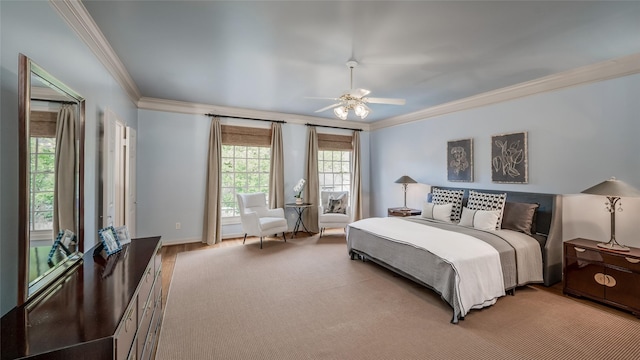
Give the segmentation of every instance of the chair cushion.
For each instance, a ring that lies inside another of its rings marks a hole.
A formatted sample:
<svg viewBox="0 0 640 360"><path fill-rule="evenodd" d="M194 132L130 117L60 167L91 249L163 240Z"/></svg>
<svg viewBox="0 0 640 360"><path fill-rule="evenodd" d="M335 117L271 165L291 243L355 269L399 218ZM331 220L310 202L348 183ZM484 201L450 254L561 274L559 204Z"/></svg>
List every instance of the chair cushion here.
<svg viewBox="0 0 640 360"><path fill-rule="evenodd" d="M270 217L264 217L259 219L261 227L263 231L284 226L285 227L287 226L287 222L286 219L282 218Z"/></svg>
<svg viewBox="0 0 640 360"><path fill-rule="evenodd" d="M327 213L319 215L319 220L326 223L331 222L331 223L336 222L349 222L349 216L345 214L331 213Z"/></svg>
<svg viewBox="0 0 640 360"><path fill-rule="evenodd" d="M264 207L266 207L266 198L264 193L255 193L251 194L245 194L243 195L244 199L244 204L245 208Z"/></svg>

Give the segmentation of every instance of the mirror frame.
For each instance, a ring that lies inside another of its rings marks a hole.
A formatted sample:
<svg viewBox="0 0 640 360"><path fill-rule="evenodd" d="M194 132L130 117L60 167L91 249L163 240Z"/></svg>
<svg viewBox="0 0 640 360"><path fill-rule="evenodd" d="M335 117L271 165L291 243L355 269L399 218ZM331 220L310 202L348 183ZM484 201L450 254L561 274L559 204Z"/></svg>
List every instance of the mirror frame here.
<svg viewBox="0 0 640 360"><path fill-rule="evenodd" d="M18 165L19 179L19 192L18 251L19 256L18 267L18 307L48 289L50 284L63 275L65 271L60 272L56 271L46 275L43 279L45 284L30 295L29 272L30 238L29 221L30 211L29 202L30 162L29 158L30 140L30 128L29 124L31 108L31 75L35 75L48 82L50 86L72 98L76 101L78 108L79 147L78 162L78 199L77 252L84 253L84 154L85 132L85 99L77 93L51 75L23 54L19 54L18 79L18 98L19 142L18 149L19 161ZM68 269L80 261L82 257L65 261L72 262L65 268Z"/></svg>

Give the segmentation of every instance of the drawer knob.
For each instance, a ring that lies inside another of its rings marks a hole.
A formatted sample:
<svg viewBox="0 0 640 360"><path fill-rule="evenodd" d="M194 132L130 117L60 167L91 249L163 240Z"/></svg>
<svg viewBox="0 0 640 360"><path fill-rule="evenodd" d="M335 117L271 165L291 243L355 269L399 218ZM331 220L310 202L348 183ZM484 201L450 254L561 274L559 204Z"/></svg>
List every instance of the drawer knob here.
<svg viewBox="0 0 640 360"><path fill-rule="evenodd" d="M125 332L129 332L129 323L133 321L133 311L134 309L132 308L127 315L127 319L125 321Z"/></svg>
<svg viewBox="0 0 640 360"><path fill-rule="evenodd" d="M616 286L617 283L615 278L609 275L605 275L605 286L610 287L612 287Z"/></svg>
<svg viewBox="0 0 640 360"><path fill-rule="evenodd" d="M636 258L632 258L626 257L624 258L630 263L635 264L640 263L640 259Z"/></svg>
<svg viewBox="0 0 640 360"><path fill-rule="evenodd" d="M601 273L597 273L594 275L594 279L598 284L602 285L605 285L607 280L605 275Z"/></svg>
<svg viewBox="0 0 640 360"><path fill-rule="evenodd" d="M587 249L576 247L574 247L575 251L578 252L585 252L586 250Z"/></svg>

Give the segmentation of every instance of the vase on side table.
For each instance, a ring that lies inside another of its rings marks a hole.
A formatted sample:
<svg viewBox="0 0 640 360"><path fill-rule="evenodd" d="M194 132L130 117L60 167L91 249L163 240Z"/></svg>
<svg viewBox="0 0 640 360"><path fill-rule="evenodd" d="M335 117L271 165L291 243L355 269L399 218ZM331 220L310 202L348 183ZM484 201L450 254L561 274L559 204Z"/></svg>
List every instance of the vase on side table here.
<svg viewBox="0 0 640 360"><path fill-rule="evenodd" d="M298 206L299 205L303 204L303 199L301 197L297 197L295 202Z"/></svg>

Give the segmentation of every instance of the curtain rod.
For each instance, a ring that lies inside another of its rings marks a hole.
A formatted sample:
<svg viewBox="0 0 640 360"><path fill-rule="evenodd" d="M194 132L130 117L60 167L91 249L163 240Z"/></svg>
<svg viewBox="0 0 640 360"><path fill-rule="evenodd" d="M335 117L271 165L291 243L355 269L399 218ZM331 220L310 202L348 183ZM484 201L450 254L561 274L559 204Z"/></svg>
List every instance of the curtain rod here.
<svg viewBox="0 0 640 360"><path fill-rule="evenodd" d="M304 124L307 126L311 126L328 128L341 129L345 130L360 131L364 131L361 129L355 128L351 128L337 127L333 126L319 125L308 123Z"/></svg>
<svg viewBox="0 0 640 360"><path fill-rule="evenodd" d="M59 100L46 99L36 98L32 98L29 100L38 101L49 102L67 104L76 104L76 102Z"/></svg>
<svg viewBox="0 0 640 360"><path fill-rule="evenodd" d="M226 115L222 115L207 113L209 114L205 114L206 116L213 117L221 117L238 119L253 120L260 121L264 121L278 123L284 124L287 121L277 120L260 119L256 118L240 117Z"/></svg>

